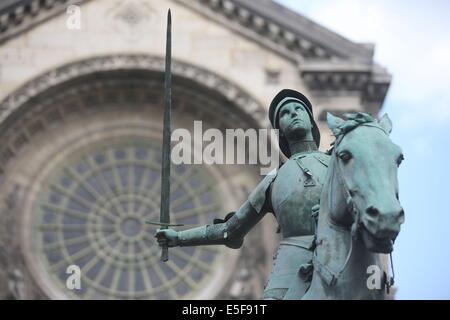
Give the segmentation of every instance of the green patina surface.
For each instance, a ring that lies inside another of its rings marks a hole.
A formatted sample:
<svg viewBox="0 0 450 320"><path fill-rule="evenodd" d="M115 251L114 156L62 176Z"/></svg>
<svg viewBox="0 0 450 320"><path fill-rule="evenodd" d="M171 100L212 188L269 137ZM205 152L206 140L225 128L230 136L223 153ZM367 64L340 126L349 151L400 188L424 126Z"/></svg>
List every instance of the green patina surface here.
<svg viewBox="0 0 450 320"><path fill-rule="evenodd" d="M400 148L390 141L391 122L386 116L379 122L367 114L357 113L348 115L346 120L329 115L328 124L337 139L332 152L328 154L317 151L320 134L314 121L311 104L305 96L293 90L284 89L274 98L269 110L269 117L273 127L280 130L280 149L290 158L278 170L267 175L249 196L248 200L233 214L218 223L178 232L172 229L158 230L156 236L160 245L172 247L179 246L223 245L239 249L247 232L262 219L266 213L273 212L278 222L282 238L274 259L272 271L262 296L265 299L383 299L387 281L386 276L381 272L380 286L374 289L367 286L368 266L376 266L382 271L378 253L392 252L392 245L404 220L403 211L398 200L397 168L403 158Z"/></svg>

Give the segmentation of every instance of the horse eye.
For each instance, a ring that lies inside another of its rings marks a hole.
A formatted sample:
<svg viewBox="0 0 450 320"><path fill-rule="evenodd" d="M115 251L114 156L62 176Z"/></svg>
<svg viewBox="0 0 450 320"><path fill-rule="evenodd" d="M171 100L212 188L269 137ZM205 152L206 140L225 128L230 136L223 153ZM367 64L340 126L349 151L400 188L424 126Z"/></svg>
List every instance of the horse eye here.
<svg viewBox="0 0 450 320"><path fill-rule="evenodd" d="M343 151L339 153L339 158L345 163L349 161L352 157L352 154L349 152L347 151Z"/></svg>
<svg viewBox="0 0 450 320"><path fill-rule="evenodd" d="M404 159L404 157L402 153L399 157L398 156L396 163L397 161L397 166L401 166L400 165Z"/></svg>

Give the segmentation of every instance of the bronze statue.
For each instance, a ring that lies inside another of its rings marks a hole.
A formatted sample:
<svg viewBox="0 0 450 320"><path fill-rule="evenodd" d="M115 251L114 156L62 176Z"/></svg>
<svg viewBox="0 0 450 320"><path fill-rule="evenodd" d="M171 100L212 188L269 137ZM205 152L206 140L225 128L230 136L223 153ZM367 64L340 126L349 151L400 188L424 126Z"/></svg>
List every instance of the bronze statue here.
<svg viewBox="0 0 450 320"><path fill-rule="evenodd" d="M169 139L170 129L170 15L169 11L166 63L164 135L161 205L161 221L157 224L162 226L155 235L162 249L162 261L168 260L167 248L177 246L222 245L235 249L242 247L245 235L269 212L274 213L279 225L282 239L274 258L273 268L262 297L266 299L376 299L383 298L385 289L392 285L384 273L381 286L368 287L368 268L375 267L382 270L377 253L390 253L395 239L404 220L404 214L398 199L397 167L403 158L400 148L390 141L391 122L387 116L378 122L366 113L347 114L347 121L328 114L328 124L336 138L332 152L327 153L319 152L320 134L314 119L312 105L304 95L294 90L286 89L279 92L272 101L269 108L269 117L272 127L280 130L279 145L281 150L289 159L277 170L267 175L257 186L238 210L227 215L224 220L216 219L214 224L177 232L171 228L168 213L170 189Z"/></svg>
<svg viewBox="0 0 450 320"><path fill-rule="evenodd" d="M270 105L269 116L273 127L280 130L279 147L289 159L276 171L266 176L249 196L247 201L234 213L227 216L223 222L178 232L171 229L159 229L156 235L161 246L183 246L222 244L235 249L242 245L245 234L269 212L274 214L278 222L283 238L274 259L273 269L263 295L264 299L300 299L309 287L310 280L308 276L299 277L299 268L306 269L312 258L312 253L316 223L311 208L318 205L329 162L329 156L319 151L320 134L313 117L312 105L306 97L297 91L286 89L278 93Z"/></svg>

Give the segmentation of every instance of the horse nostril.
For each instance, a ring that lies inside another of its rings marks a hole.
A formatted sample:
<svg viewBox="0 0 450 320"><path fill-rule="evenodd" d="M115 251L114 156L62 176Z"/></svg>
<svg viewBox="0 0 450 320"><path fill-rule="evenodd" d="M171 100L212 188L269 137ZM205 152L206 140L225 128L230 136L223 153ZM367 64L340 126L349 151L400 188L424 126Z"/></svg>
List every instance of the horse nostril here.
<svg viewBox="0 0 450 320"><path fill-rule="evenodd" d="M402 210L404 209L400 210L397 216L397 220L401 223L405 222L404 221L404 210Z"/></svg>
<svg viewBox="0 0 450 320"><path fill-rule="evenodd" d="M376 208L371 206L372 207L370 207L366 209L366 213L373 218L377 217L379 214L378 208L377 210Z"/></svg>

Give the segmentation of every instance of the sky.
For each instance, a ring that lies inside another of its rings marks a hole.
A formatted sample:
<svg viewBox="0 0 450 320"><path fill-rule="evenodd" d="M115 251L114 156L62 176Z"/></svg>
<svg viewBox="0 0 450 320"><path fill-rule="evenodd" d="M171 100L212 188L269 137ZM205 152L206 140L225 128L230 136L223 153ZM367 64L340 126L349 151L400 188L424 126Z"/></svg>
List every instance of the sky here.
<svg viewBox="0 0 450 320"><path fill-rule="evenodd" d="M405 211L405 221L394 247L393 258L397 291L395 299L450 299L450 187L450 167L448 145L450 134L450 1L446 0L358 0L278 0L276 1L353 41L375 44L375 61L389 70L393 77L389 91L380 114L387 113L393 122L392 140L403 148L405 159L399 170L400 200Z"/></svg>

